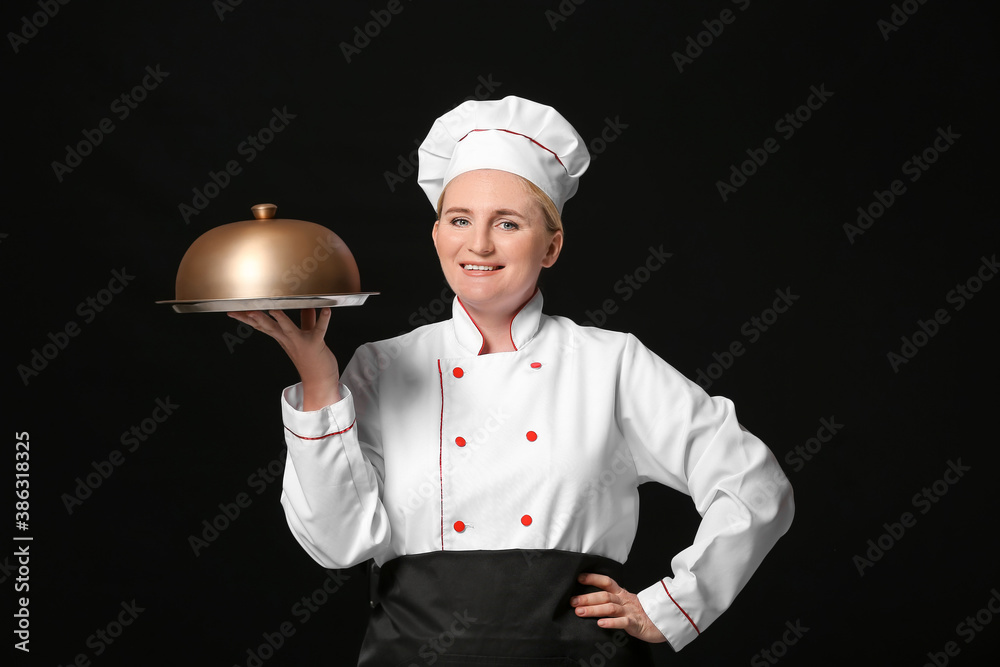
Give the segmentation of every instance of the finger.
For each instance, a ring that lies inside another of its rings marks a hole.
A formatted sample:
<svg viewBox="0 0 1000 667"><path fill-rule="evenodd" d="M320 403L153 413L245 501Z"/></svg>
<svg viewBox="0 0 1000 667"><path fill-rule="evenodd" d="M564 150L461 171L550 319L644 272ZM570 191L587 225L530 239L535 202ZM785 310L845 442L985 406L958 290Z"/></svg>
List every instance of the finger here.
<svg viewBox="0 0 1000 667"><path fill-rule="evenodd" d="M608 617L599 619L597 622L600 627L611 629L619 629L627 631L632 621L626 617Z"/></svg>
<svg viewBox="0 0 1000 667"><path fill-rule="evenodd" d="M281 310L269 310L268 314L273 321L281 332L287 334L293 334L299 331L299 329L291 319Z"/></svg>
<svg viewBox="0 0 1000 667"><path fill-rule="evenodd" d="M332 316L332 308L328 307L320 309L319 317L317 323L317 328L322 330L325 334Z"/></svg>
<svg viewBox="0 0 1000 667"><path fill-rule="evenodd" d="M314 329L316 322L316 313L315 309L309 308L300 310L300 326L303 331L308 331Z"/></svg>
<svg viewBox="0 0 1000 667"><path fill-rule="evenodd" d="M576 596L570 600L572 606L586 606L606 603L623 604L618 596L606 591Z"/></svg>
<svg viewBox="0 0 1000 667"><path fill-rule="evenodd" d="M621 616L626 612L622 606L617 604L608 603L595 605L577 607L576 612L578 616L599 617L616 617Z"/></svg>
<svg viewBox="0 0 1000 667"><path fill-rule="evenodd" d="M254 315L261 315L260 311L236 311L227 313L229 316L251 326L254 326Z"/></svg>
<svg viewBox="0 0 1000 667"><path fill-rule="evenodd" d="M615 580L608 576L594 573L582 573L578 578L578 582L588 585L603 589L616 594L622 590Z"/></svg>
<svg viewBox="0 0 1000 667"><path fill-rule="evenodd" d="M248 321L247 323L255 329L273 337L282 332L275 322L265 313L261 311L247 311L246 316Z"/></svg>

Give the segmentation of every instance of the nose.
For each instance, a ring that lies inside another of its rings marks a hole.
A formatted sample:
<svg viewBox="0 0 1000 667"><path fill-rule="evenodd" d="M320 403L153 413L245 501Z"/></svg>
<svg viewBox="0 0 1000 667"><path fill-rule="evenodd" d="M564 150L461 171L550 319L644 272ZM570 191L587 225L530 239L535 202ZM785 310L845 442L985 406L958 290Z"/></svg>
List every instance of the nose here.
<svg viewBox="0 0 1000 667"><path fill-rule="evenodd" d="M487 255L493 252L494 249L492 235L492 229L491 225L477 225L470 236L469 241L469 250L474 253L480 255Z"/></svg>

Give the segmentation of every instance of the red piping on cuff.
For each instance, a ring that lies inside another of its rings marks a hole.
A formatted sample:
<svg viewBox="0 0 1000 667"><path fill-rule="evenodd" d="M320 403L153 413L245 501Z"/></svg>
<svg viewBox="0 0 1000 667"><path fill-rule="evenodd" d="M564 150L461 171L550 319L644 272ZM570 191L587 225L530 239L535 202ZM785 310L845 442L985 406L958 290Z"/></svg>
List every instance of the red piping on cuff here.
<svg viewBox="0 0 1000 667"><path fill-rule="evenodd" d="M286 427L285 428L290 433L296 437L303 440L321 440L331 436L338 435L345 433L353 428L356 422L356 418L348 427L340 431L329 433L325 435L317 437L309 437L300 435L291 430Z"/></svg>
<svg viewBox="0 0 1000 667"><path fill-rule="evenodd" d="M675 605L687 619L691 624L700 636L700 631L697 626L691 618L687 613L674 599L670 594L664 582L661 579L661 584L668 596Z"/></svg>

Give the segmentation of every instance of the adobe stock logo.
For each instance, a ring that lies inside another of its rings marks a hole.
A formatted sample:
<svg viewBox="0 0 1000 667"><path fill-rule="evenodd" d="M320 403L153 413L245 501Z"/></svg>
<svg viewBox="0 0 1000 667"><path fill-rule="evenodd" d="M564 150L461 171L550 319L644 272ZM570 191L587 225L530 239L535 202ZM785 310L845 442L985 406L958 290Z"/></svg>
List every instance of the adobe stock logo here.
<svg viewBox="0 0 1000 667"><path fill-rule="evenodd" d="M648 254L644 261L631 272L624 275L612 285L614 293L620 295L622 302L627 302L652 278L654 273L662 268L674 253L665 252L662 244L658 247L648 246ZM608 298L603 301L597 309L585 311L586 319L580 322L582 326L604 326L609 316L619 311L618 298Z"/></svg>
<svg viewBox="0 0 1000 667"><path fill-rule="evenodd" d="M82 328L76 320L70 319L54 333L50 331L47 334L48 341L30 350L30 358L27 363L18 364L17 371L25 387L68 347L72 339L82 333ZM83 318L84 324L89 324L94 321L98 313L103 312L116 296L122 293L135 277L127 272L126 268L122 266L121 270L112 270L107 286L80 302L75 309L76 314Z"/></svg>
<svg viewBox="0 0 1000 667"><path fill-rule="evenodd" d="M212 170L208 171L208 181L200 188L192 188L193 195L190 204L182 202L178 204L178 212L188 225L192 218L207 209L211 202L232 182L233 178L243 172L243 165L237 159L229 159L218 172ZM243 158L246 164L253 162L276 138L282 132L289 126L291 120L296 119L298 115L289 112L286 105L280 109L272 107L272 115L268 122L252 134L247 135L235 148L236 153Z"/></svg>
<svg viewBox="0 0 1000 667"><path fill-rule="evenodd" d="M452 611L454 619L447 628L434 637L430 637L418 650L418 655L426 665L432 665L452 647L458 638L465 634L470 627L479 620L475 617L471 616L467 609L462 612ZM419 667L414 662L406 667Z"/></svg>
<svg viewBox="0 0 1000 667"><path fill-rule="evenodd" d="M218 504L219 513L210 518L203 519L200 534L193 533L188 536L188 543L196 557L213 543L245 513L242 511L252 506L253 498L247 492L241 491L229 502L223 501ZM287 450L282 449L280 453L264 467L259 467L246 478L246 485L255 491L256 496L263 494L270 484L281 482Z"/></svg>
<svg viewBox="0 0 1000 667"><path fill-rule="evenodd" d="M854 555L852 561L861 577L865 576L865 570L872 567L878 562L899 542L906 532L916 526L917 516L908 511L902 513L897 521L883 523L884 532L875 538L869 539L866 544L867 548L863 553ZM958 483L971 468L971 466L963 465L960 458L947 461L947 467L940 478L913 495L911 499L912 506L920 511L921 515L927 514L949 491L952 486Z"/></svg>
<svg viewBox="0 0 1000 667"><path fill-rule="evenodd" d="M951 321L951 315L946 308L938 308L928 320L918 319L916 323L917 327L910 336L900 336L901 345L898 352L890 351L887 355L887 360L894 373L899 373L901 367L915 358L921 349L925 347L940 331L943 326ZM945 302L953 305L955 313L962 310L1000 270L1000 266L995 253L989 258L982 256L977 271L965 280L956 284L945 296Z"/></svg>
<svg viewBox="0 0 1000 667"><path fill-rule="evenodd" d="M235 11L236 7L242 4L243 0L213 0L212 5L220 22L224 22L227 14Z"/></svg>
<svg viewBox="0 0 1000 667"><path fill-rule="evenodd" d="M775 664L788 653L789 647L795 645L811 629L802 624L801 618L794 622L786 621L785 626L787 628L779 639L772 643L770 647L760 651L752 657L750 663L752 667L764 667Z"/></svg>
<svg viewBox="0 0 1000 667"><path fill-rule="evenodd" d="M776 323L780 315L786 313L801 296L791 292L791 287L783 290L779 288L775 290L776 297L773 301L772 306L763 310L759 316L754 316L742 324L740 330L741 334L747 338L749 344L753 344L759 340L763 333ZM729 369L734 365L736 358L745 354L747 348L740 339L731 342L721 353L713 352L712 356L715 361L710 363L703 369L699 368L696 372L696 382L706 391Z"/></svg>
<svg viewBox="0 0 1000 667"><path fill-rule="evenodd" d="M805 467L806 463L810 461L823 449L824 445L829 444L845 426L837 422L835 415L828 418L821 418L815 437L808 438L803 445L798 445L784 456L785 463L791 466L794 472L799 472Z"/></svg>
<svg viewBox="0 0 1000 667"><path fill-rule="evenodd" d="M884 191L874 190L872 194L874 199L866 205L857 207L857 218L854 224L844 222L843 229L849 242L853 245L857 237L862 235L868 230L893 206L897 199L907 192L907 185L900 179L894 179ZM903 175L908 176L909 183L915 183L937 162L941 155L949 150L962 135L955 132L949 124L946 129L940 125L937 129L937 136L919 154L915 153L901 165L900 169Z"/></svg>
<svg viewBox="0 0 1000 667"><path fill-rule="evenodd" d="M627 645L629 638L627 634L624 630L616 630L607 641L594 643L594 652L587 658L579 658L577 663L578 667L602 667L618 653L618 651Z"/></svg>
<svg viewBox="0 0 1000 667"><path fill-rule="evenodd" d="M586 0L560 0L556 11L550 9L545 11L544 15L552 31L556 31L560 23L565 22L576 10L577 6L584 4Z"/></svg>
<svg viewBox="0 0 1000 667"><path fill-rule="evenodd" d="M384 9L370 11L371 20L362 25L355 25L353 32L353 39L351 43L343 41L338 45L348 64L352 63L352 57L359 55L361 51L370 45L373 39L377 38L391 22L394 16L398 15L405 9L400 0L389 0Z"/></svg>
<svg viewBox="0 0 1000 667"><path fill-rule="evenodd" d="M726 8L721 11L717 19L708 19L701 21L705 29L694 36L688 36L686 40L686 46L683 53L676 51L672 54L672 58L680 73L684 74L684 67L691 64L723 34L726 26L734 23L737 15L730 9ZM751 0L730 0L739 6L740 11L744 11L750 6Z"/></svg>
<svg viewBox="0 0 1000 667"><path fill-rule="evenodd" d="M888 20L884 19L879 19L876 24L882 36L884 41L888 41L891 35L897 31L908 21L910 17L917 13L921 5L925 4L928 0L906 0L900 4L891 4L892 11L889 16Z"/></svg>
<svg viewBox="0 0 1000 667"><path fill-rule="evenodd" d="M609 116L605 116L605 124L600 133L588 142L589 151L591 156L591 166L597 158L597 157L605 152L610 144L617 140L621 135L624 129L628 129L629 125L620 121L620 116L616 115L613 121Z"/></svg>
<svg viewBox="0 0 1000 667"><path fill-rule="evenodd" d="M103 143L105 136L110 134L117 128L110 117L103 117L93 129L85 129L81 131L82 139L71 145L65 145L65 155L62 163L55 159L50 165L58 182L62 183L66 175L71 173L82 164L84 158L92 154L97 146ZM162 71L159 64L154 67L150 66L145 67L145 75L139 83L110 102L109 110L120 121L126 120L141 102L145 101L150 93L156 89L171 73Z"/></svg>
<svg viewBox="0 0 1000 667"><path fill-rule="evenodd" d="M112 619L88 637L85 642L86 647L91 650L95 658L105 653L124 633L126 628L130 627L146 608L138 606L137 602L134 597L130 603L124 600L120 602L120 609ZM66 667L88 666L92 664L91 659L86 651L80 651ZM57 667L64 667L60 663Z"/></svg>
<svg viewBox="0 0 1000 667"><path fill-rule="evenodd" d="M38 0L37 5L41 11L34 12L30 17L26 15L21 17L21 29L17 32L8 32L7 38L15 54L19 53L21 47L27 44L29 40L37 36L40 29L48 25L50 19L55 18L62 6L69 4L70 0Z"/></svg>
<svg viewBox="0 0 1000 667"><path fill-rule="evenodd" d="M92 460L91 465L92 471L83 476L77 476L74 480L76 484L72 491L63 493L61 499L68 514L72 515L74 511L93 495L95 491L103 485L126 460L125 454L120 449L112 449L106 458L99 462ZM160 425L166 421L181 406L172 402L169 395L164 398L155 398L155 406L148 416L121 433L120 443L127 449L127 453L133 453L157 431Z"/></svg>
<svg viewBox="0 0 1000 667"><path fill-rule="evenodd" d="M782 147L774 137L767 137L760 148L748 148L745 152L749 159L731 164L729 178L725 180L717 180L716 185L717 190L724 203L743 186L766 164L770 157ZM814 113L820 110L835 93L825 88L825 83L821 83L818 87L814 85L810 87L810 93L805 102L777 119L774 124L774 130L782 135L785 140L789 140L812 118Z"/></svg>
<svg viewBox="0 0 1000 667"><path fill-rule="evenodd" d="M991 624L995 617L1000 616L1000 592L995 587L990 590L991 595L983 607L978 610L975 615L969 614L956 625L955 633L962 638L966 645L970 643ZM950 663L950 658L958 656L962 648L954 641L947 641L943 647L943 651L933 652L927 652L928 661L924 663L924 667L944 667Z"/></svg>
<svg viewBox="0 0 1000 667"><path fill-rule="evenodd" d="M309 621L322 607L330 602L350 577L345 571L329 571L322 584L293 604L289 612L298 622L300 627ZM262 642L245 650L246 660L241 664L233 663L233 667L261 667L274 657L290 638L296 634L297 629L291 620L286 620L278 625L274 631L261 633ZM289 664L283 661L275 664Z"/></svg>
<svg viewBox="0 0 1000 667"><path fill-rule="evenodd" d="M403 183L411 176L417 173L419 166L419 148L424 138L419 138L412 141L415 148L406 155L401 153L396 156L397 164L394 171L385 170L383 176L390 192L395 192L397 186ZM493 96L498 88L502 86L504 82L495 80L490 72L487 76L479 75L472 95L465 97L461 102L463 103L470 100L481 101ZM432 127L431 133L443 132L443 127L436 124ZM453 107L458 106L459 102L450 106Z"/></svg>

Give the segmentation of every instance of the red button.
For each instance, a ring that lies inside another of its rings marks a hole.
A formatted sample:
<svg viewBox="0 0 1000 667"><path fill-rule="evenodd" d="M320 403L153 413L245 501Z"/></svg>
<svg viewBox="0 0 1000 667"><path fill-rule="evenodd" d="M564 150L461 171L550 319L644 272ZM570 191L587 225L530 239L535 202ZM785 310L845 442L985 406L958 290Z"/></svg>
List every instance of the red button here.
<svg viewBox="0 0 1000 667"><path fill-rule="evenodd" d="M457 378L461 378L464 374L463 368L457 367L453 370L453 375Z"/></svg>
<svg viewBox="0 0 1000 667"><path fill-rule="evenodd" d="M532 519L531 516L526 514L526 515L522 516L521 521L521 522L524 526L528 526L532 523Z"/></svg>
<svg viewBox="0 0 1000 667"><path fill-rule="evenodd" d="M464 532L465 528L465 526L464 522L460 521L456 521L454 524L454 529L458 532Z"/></svg>
<svg viewBox="0 0 1000 667"><path fill-rule="evenodd" d="M534 362L530 364L530 366L531 368L536 369L541 368L541 365L543 365L539 362Z"/></svg>
<svg viewBox="0 0 1000 667"><path fill-rule="evenodd" d="M533 431L528 431L526 435L526 437L528 441L532 442L536 441L537 437L538 437L536 433Z"/></svg>
<svg viewBox="0 0 1000 667"><path fill-rule="evenodd" d="M464 447L466 444L466 440L462 437L460 436L455 439L455 443L460 447Z"/></svg>

